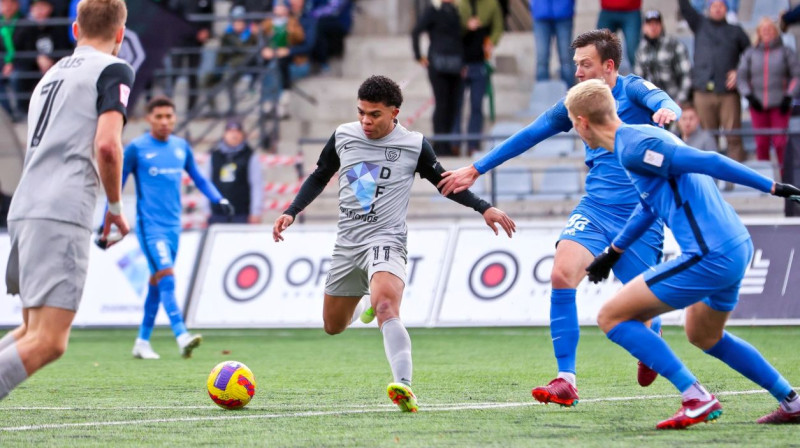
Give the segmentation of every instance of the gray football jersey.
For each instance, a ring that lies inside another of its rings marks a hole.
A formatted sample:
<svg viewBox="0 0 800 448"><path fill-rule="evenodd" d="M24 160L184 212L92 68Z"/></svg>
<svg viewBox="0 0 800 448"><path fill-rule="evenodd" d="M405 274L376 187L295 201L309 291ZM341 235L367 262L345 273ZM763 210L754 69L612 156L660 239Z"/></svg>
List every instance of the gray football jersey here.
<svg viewBox="0 0 800 448"><path fill-rule="evenodd" d="M13 197L8 220L31 219L48 219L67 222L90 228L99 188L99 175L94 152L94 142L99 114L115 109L125 116L129 93L133 83L133 71L127 62L88 46L79 46L72 55L62 59L47 72L32 93L28 117L27 149L21 180Z"/></svg>
<svg viewBox="0 0 800 448"><path fill-rule="evenodd" d="M357 121L339 126L335 133L335 148L340 159L339 180L339 214L337 243L344 246L358 246L390 237L405 245L407 238L406 219L410 194L422 146L423 136L417 132L409 131L398 123L392 132L380 139L368 139Z"/></svg>

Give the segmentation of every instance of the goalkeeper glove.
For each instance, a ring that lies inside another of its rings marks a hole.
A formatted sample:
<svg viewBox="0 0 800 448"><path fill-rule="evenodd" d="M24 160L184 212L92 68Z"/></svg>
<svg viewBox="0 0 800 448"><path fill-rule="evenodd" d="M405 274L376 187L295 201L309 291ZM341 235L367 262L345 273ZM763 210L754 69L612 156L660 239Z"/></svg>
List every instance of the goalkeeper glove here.
<svg viewBox="0 0 800 448"><path fill-rule="evenodd" d="M775 192L772 194L775 196L786 198L796 202L800 202L800 189L790 184L779 183L775 182Z"/></svg>
<svg viewBox="0 0 800 448"><path fill-rule="evenodd" d="M586 269L589 280L593 283L599 283L604 280L607 279L614 264L618 261L622 254L616 251L609 246L601 254L600 253Z"/></svg>

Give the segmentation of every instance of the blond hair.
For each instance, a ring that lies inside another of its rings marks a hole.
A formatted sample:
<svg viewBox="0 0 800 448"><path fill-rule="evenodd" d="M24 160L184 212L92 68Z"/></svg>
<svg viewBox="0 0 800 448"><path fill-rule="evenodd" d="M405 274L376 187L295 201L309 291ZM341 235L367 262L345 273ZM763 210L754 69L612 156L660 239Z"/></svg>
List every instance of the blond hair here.
<svg viewBox="0 0 800 448"><path fill-rule="evenodd" d="M572 117L583 116L592 124L604 124L610 121L616 114L615 105L615 101L608 85L604 82L598 79L591 79L579 83L570 89L567 94L565 101L565 105Z"/></svg>
<svg viewBox="0 0 800 448"><path fill-rule="evenodd" d="M781 35L781 33L777 23L768 17L762 17L759 21L755 29L754 45L758 46L758 45L762 43L759 31L763 25L771 26L774 30L778 39ZM770 42L763 42L764 44L768 44Z"/></svg>
<svg viewBox="0 0 800 448"><path fill-rule="evenodd" d="M80 0L77 9L77 22L82 37L109 40L114 38L118 30L125 25L127 17L127 9L124 0Z"/></svg>

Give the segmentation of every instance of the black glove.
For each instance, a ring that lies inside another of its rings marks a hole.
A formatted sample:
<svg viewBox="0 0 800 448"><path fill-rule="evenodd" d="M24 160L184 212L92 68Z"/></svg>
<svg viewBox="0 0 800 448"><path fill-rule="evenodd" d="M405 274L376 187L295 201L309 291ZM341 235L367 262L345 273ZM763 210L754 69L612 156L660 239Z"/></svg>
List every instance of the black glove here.
<svg viewBox="0 0 800 448"><path fill-rule="evenodd" d="M604 280L607 279L614 264L618 261L622 254L608 247L601 254L596 257L593 261L586 269L589 281L593 283L599 283Z"/></svg>
<svg viewBox="0 0 800 448"><path fill-rule="evenodd" d="M789 184L779 183L775 183L775 192L772 194L775 196L787 198L796 202L800 202L800 189L793 185Z"/></svg>
<svg viewBox="0 0 800 448"><path fill-rule="evenodd" d="M784 96L782 101L780 105L780 109L784 114L788 113L791 109L793 100L793 98L789 96Z"/></svg>
<svg viewBox="0 0 800 448"><path fill-rule="evenodd" d="M227 199L223 198L216 205L221 214L228 216L232 216L236 213L234 208Z"/></svg>
<svg viewBox="0 0 800 448"><path fill-rule="evenodd" d="M746 96L750 108L757 111L764 111L763 106L761 102L752 94Z"/></svg>

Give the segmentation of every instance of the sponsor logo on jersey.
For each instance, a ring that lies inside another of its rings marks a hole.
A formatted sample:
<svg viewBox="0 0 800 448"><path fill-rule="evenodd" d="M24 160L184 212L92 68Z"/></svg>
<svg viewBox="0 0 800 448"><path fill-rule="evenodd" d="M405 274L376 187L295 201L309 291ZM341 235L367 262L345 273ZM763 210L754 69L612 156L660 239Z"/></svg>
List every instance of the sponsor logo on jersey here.
<svg viewBox="0 0 800 448"><path fill-rule="evenodd" d="M145 159L151 159L157 156L157 153L153 152L154 153L148 153L144 155Z"/></svg>
<svg viewBox="0 0 800 448"><path fill-rule="evenodd" d="M644 163L657 167L662 167L664 160L664 155L660 153L647 149L644 155Z"/></svg>
<svg viewBox="0 0 800 448"><path fill-rule="evenodd" d="M387 161L392 162L397 161L399 158L401 154L401 150L402 149L398 148L387 147L385 150L385 156Z"/></svg>

